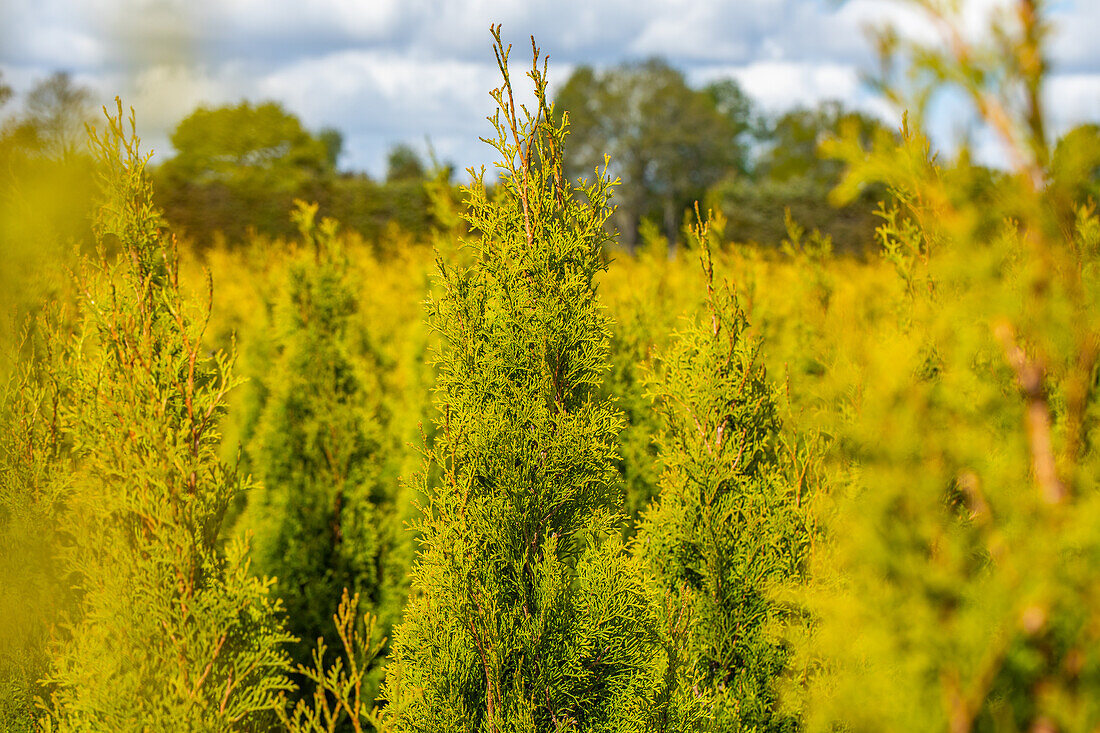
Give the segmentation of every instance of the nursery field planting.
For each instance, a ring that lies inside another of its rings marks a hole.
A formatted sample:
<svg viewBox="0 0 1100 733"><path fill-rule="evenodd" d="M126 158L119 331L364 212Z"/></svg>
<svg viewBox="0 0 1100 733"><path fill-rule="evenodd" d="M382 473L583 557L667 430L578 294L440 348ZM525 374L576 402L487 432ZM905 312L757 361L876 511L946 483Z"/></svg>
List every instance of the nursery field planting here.
<svg viewBox="0 0 1100 733"><path fill-rule="evenodd" d="M118 99L71 143L25 124L0 127L0 304L0 731L662 731L1098 731L1100 717L1100 126L1082 125L1057 136L1043 99L1050 51L1043 2L1015 0L977 37L949 2L912 0L939 35L915 40L883 33L881 91L907 111L898 129L844 110L787 119L756 152L726 145L754 133L729 121L740 91L729 83L693 90L661 63L577 74L550 88L544 50L493 25L483 49L497 60L496 110L479 132L500 163L461 174L396 149L385 182L335 172L339 133L312 134L275 104L198 111L177 127L175 159L150 158L136 131L143 112ZM691 111L698 154L665 168L666 145L595 120L597 102L640 95L630 70ZM948 89L1004 150L1003 167L980 165L966 144L946 153L930 142L922 100ZM285 136L250 152L210 152L221 132L248 128L250 136ZM825 125L801 153L791 129Z"/></svg>

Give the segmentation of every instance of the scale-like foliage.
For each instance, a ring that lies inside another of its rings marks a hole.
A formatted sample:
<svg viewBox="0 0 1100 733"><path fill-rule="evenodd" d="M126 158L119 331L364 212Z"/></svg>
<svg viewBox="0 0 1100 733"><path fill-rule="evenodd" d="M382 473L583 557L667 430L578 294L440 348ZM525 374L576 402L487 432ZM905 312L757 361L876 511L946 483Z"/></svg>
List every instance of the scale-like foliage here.
<svg viewBox="0 0 1100 733"><path fill-rule="evenodd" d="M817 558L809 607L820 616L810 643L821 671L811 677L808 721L813 729L921 731L1092 731L1100 724L1100 527L1097 372L1100 339L1097 219L1092 205L1074 198L1085 171L1052 166L1043 105L1044 57L1042 3L1024 0L1005 5L986 34L975 33L953 2L915 1L944 34L935 45L903 44L888 34L884 46L905 76L886 81L916 83L919 100L948 82L972 101L981 118L1002 142L1011 169L993 176L972 164L965 152L949 164L934 156L919 126L919 107L903 130L901 143L881 138L869 151L851 133L830 147L852 167L840 195L854 195L868 180L887 183L897 203L882 210L884 255L897 269L901 286L887 304L895 317L883 319L854 343L848 409L834 415L829 430L836 436L834 500L822 516L830 541Z"/></svg>
<svg viewBox="0 0 1100 733"><path fill-rule="evenodd" d="M57 553L61 529L61 511L67 483L68 465L58 429L59 384L49 374L53 355L50 340L36 339L33 328L26 328L21 342L22 360L9 382L0 389L0 619L0 730L11 732L34 730L35 698L43 692L39 680L48 668L47 644L51 626L72 601L72 594L65 586L65 569ZM42 315L42 325L55 323L63 309L49 308Z"/></svg>
<svg viewBox="0 0 1100 733"><path fill-rule="evenodd" d="M354 733L381 728L381 716L368 699L374 686L368 681L383 641L375 643L375 617L369 614L358 616L359 596L349 596L345 589L336 613L332 617L335 632L340 644L337 657L333 659L323 638L319 638L312 655L312 665L298 664L295 671L312 686L312 695L299 700L292 708L278 710L280 721L289 733L332 733L337 730L349 729Z"/></svg>
<svg viewBox="0 0 1100 733"><path fill-rule="evenodd" d="M401 731L631 730L650 678L651 615L639 577L616 541L619 499L615 487L615 438L622 422L610 403L597 395L607 367L608 322L597 300L595 277L601 270L610 183L603 175L576 187L563 179L561 161L566 121L557 126L545 100L545 71L539 69L537 49L531 73L537 105L533 115L514 104L505 49L493 29L504 86L493 93L500 109L492 119L497 135L490 142L502 155L499 195L489 200L480 173L469 191L468 221L475 236L465 242L471 253L470 265L439 266L440 295L429 303L430 319L442 336L438 391L442 416L428 459L443 475L424 509L421 550L413 574L413 595L395 635L387 692L392 723Z"/></svg>
<svg viewBox="0 0 1100 733"><path fill-rule="evenodd" d="M269 393L248 451L259 486L252 494L238 527L254 532L254 556L259 573L275 578L274 591L287 607L288 630L299 638L293 656L298 665L308 662L317 638L323 637L332 648L331 614L345 589L369 602L377 614L380 603L388 606L387 627L395 620L382 567L394 533L390 531L394 487L382 482L379 449L383 441L384 419L377 368L369 354L361 355L354 343L353 319L357 306L333 220L315 223L317 206L300 203L295 215L307 250L289 269L284 294L278 308L278 333L273 343L277 354L265 383Z"/></svg>
<svg viewBox="0 0 1100 733"><path fill-rule="evenodd" d="M662 354L653 394L663 424L657 438L664 469L660 482L660 495L639 526L636 548L652 574L669 629L678 629L677 654L683 667L678 684L692 686L706 696L705 711L714 730L793 730L796 721L777 710L774 679L783 671L787 654L774 629L784 613L771 595L778 580L793 581L803 574L810 537L804 505L805 459L781 433L779 396L767 377L758 340L749 332L747 320L728 286L715 289L706 224L700 224L693 234L700 247L708 297L705 315L692 319Z"/></svg>
<svg viewBox="0 0 1100 733"><path fill-rule="evenodd" d="M84 262L76 278L81 295L73 322L46 333L51 410L38 413L52 435L42 466L56 461L57 560L77 596L63 622L52 626L40 726L55 730L253 730L273 720L279 690L285 688L286 658L279 646L288 639L276 620L277 605L269 596L267 582L250 576L241 543L219 552L219 528L226 505L243 484L232 468L219 460L217 427L226 393L234 384L228 356L207 356L200 344L205 312L180 294L174 246L153 206L131 115L128 126L120 103L105 132L93 139L104 179L105 202L97 228L100 259Z"/></svg>

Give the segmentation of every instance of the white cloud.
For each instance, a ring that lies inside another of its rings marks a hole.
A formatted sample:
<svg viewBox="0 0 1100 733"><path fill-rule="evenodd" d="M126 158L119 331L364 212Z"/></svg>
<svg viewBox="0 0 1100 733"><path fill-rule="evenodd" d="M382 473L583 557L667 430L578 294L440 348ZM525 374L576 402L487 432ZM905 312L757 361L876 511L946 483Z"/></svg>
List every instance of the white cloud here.
<svg viewBox="0 0 1100 733"><path fill-rule="evenodd" d="M1054 134L1062 134L1070 128L1083 123L1100 121L1100 71L1092 73L1064 74L1053 75L1049 80L1045 92L1045 104L1052 114Z"/></svg>
<svg viewBox="0 0 1100 733"><path fill-rule="evenodd" d="M762 61L740 66L710 66L690 76L697 83L705 83L718 79L731 77L736 79L745 92L767 111L773 113L796 106L813 106L820 102L828 100L854 101L859 97L861 85L859 72L854 65L846 64L785 61Z"/></svg>
<svg viewBox="0 0 1100 733"><path fill-rule="evenodd" d="M654 55L665 56L695 83L732 74L769 112L834 98L891 120L894 116L859 83L859 71L872 60L864 26L892 21L909 34L930 38L929 27L899 0L405 0L306 0L274 3L269 0L0 0L0 70L19 92L56 69L67 69L106 100L119 93L135 105L146 136L163 147L172 126L197 105L266 99L280 101L312 127L333 126L346 133L347 166L369 165L377 174L386 147L398 140L418 144L429 134L440 153L462 166L489 161L493 154L475 138L490 131L483 117L493 111L488 92L498 81L488 33L489 23L503 22L505 39L513 41L517 87L526 89L529 33L552 58L551 79L559 85L579 63L604 66ZM1094 34L1100 23L1100 1L1058 0L1052 4L1054 77L1047 92L1057 128L1100 117L1100 49ZM1008 0L971 0L967 23L976 30L984 13Z"/></svg>
<svg viewBox="0 0 1100 733"><path fill-rule="evenodd" d="M1055 66L1076 73L1087 71L1100 72L1100 46L1097 42L1097 34L1100 29L1100 3L1095 0L1079 0L1069 3L1056 3L1052 9L1051 18L1054 35L1057 41L1052 48L1052 56Z"/></svg>
<svg viewBox="0 0 1100 733"><path fill-rule="evenodd" d="M361 51L346 51L320 58L304 60L264 76L257 84L261 96L285 100L291 107L301 111L305 119L319 122L332 117L359 118L352 127L411 127L420 122L438 122L451 115L456 121L466 119L470 113L488 109L488 90L498 84L496 65L416 59L387 52Z"/></svg>

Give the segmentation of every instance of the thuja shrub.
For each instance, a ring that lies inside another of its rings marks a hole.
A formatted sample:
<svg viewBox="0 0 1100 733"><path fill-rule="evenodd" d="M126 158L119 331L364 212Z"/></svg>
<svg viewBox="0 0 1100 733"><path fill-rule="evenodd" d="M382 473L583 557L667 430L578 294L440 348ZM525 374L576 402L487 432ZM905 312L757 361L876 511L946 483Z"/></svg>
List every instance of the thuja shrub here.
<svg viewBox="0 0 1100 733"><path fill-rule="evenodd" d="M774 596L779 584L795 582L805 574L811 535L807 509L816 471L810 453L782 429L780 396L767 375L759 343L729 286L715 286L707 225L701 223L693 231L704 273L707 306L699 316L690 319L660 354L650 390L661 423L656 438L663 470L659 482L659 496L642 518L634 547L652 577L667 633L670 663L682 666L665 695L700 696L706 720L714 730L795 730L796 718L778 709L775 681L784 670L788 654L779 632L787 610Z"/></svg>
<svg viewBox="0 0 1100 733"><path fill-rule="evenodd" d="M395 485L385 480L381 453L387 421L377 363L355 322L358 302L348 276L348 263L333 220L315 221L317 206L300 203L294 215L302 236L303 251L287 269L285 285L276 308L276 334L270 349L275 354L265 379L266 398L247 450L258 485L251 493L237 528L254 533L253 552L256 573L274 578L274 593L285 603L288 630L300 640L291 650L296 664L307 664L317 639L323 637L331 649L336 643L330 617L345 589L385 618L379 632L384 633L401 612L391 586L396 582L384 566L402 528L392 522Z"/></svg>
<svg viewBox="0 0 1100 733"><path fill-rule="evenodd" d="M694 273L684 266L682 252L670 258L667 238L657 235L655 226L644 221L639 229L643 244L632 254L616 255L615 266L601 278L601 297L616 325L612 330L610 349L610 371L604 382L604 393L614 397L624 419L624 426L619 435L619 470L624 488L624 511L628 519L623 532L627 539L633 536L638 518L657 493L659 466L654 438L660 422L647 395L646 365L654 358L656 351L665 346L686 306L682 299L695 300L696 289L688 286Z"/></svg>
<svg viewBox="0 0 1100 733"><path fill-rule="evenodd" d="M615 486L615 443L621 420L608 400L597 397L607 367L608 321L599 304L594 279L601 270L610 183L603 174L574 186L562 176L562 156L567 121L557 126L545 98L546 78L536 51L531 71L536 105L532 114L514 104L506 49L494 27L495 48L504 84L492 94L500 107L492 120L501 177L496 197L487 198L482 170L468 190L467 264L439 265L439 295L428 302L430 322L440 331L438 398L441 415L427 459L440 473L439 485L424 502L420 549L412 575L412 593L402 624L396 627L385 690L390 721L398 731L632 730L640 726L651 677L650 611L641 582L618 543L619 499Z"/></svg>
<svg viewBox="0 0 1100 733"><path fill-rule="evenodd" d="M255 730L274 720L288 662L280 647L286 641L267 582L249 574L242 543L219 549L220 520L231 497L245 486L232 467L218 460L218 425L227 391L235 384L229 355L210 355L200 346L207 308L181 296L174 244L151 201L144 156L139 152L132 114L124 120L121 103L92 141L102 175L104 201L96 227L99 257L83 260L74 278L80 295L71 321L48 330L43 337L49 366L25 382L32 392L45 383L50 399L36 401L48 407L27 418L47 421L40 476L55 466L52 504L58 539L52 549L76 598L51 629L36 725L44 730Z"/></svg>
<svg viewBox="0 0 1100 733"><path fill-rule="evenodd" d="M926 99L946 83L971 100L981 120L1001 139L1010 169L994 177L972 165L965 150L950 163L934 155L921 129L922 109L914 106L900 143L882 138L868 150L851 134L829 145L851 168L839 194L852 195L869 180L887 184L896 204L882 208L881 243L901 286L889 304L894 314L854 343L850 398L829 429L836 437L834 497L821 517L829 538L814 562L815 585L807 600L818 620L810 637L808 723L813 730L1087 731L1100 726L1100 455L1097 450L1097 372L1100 338L1100 282L1097 278L1100 229L1093 204L1077 198L1087 166L1054 167L1043 105L1046 30L1041 3L1019 0L1000 8L986 34L975 34L951 3L913 2L945 34L933 45L907 44L888 34L883 47L903 76L886 79L897 100Z"/></svg>
<svg viewBox="0 0 1100 733"><path fill-rule="evenodd" d="M36 716L35 699L45 692L40 680L48 668L47 646L51 626L58 621L61 612L70 608L74 596L66 586L66 571L57 553L61 534L61 509L67 483L67 465L58 428L59 385L49 374L53 355L49 341L36 338L37 328L27 328L14 346L19 359L8 382L0 386L0 619L0 731L34 731ZM65 309L51 307L39 316L40 326L56 323Z"/></svg>

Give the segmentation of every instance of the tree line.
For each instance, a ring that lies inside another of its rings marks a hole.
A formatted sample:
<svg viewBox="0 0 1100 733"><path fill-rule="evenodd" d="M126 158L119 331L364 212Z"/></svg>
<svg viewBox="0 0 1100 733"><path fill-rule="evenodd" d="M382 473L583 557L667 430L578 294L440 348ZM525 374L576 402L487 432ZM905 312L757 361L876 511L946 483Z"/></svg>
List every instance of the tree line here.
<svg viewBox="0 0 1100 733"><path fill-rule="evenodd" d="M831 207L826 196L839 179L840 166L816 157L816 144L843 125L856 124L868 134L884 126L874 119L831 102L774 116L763 113L732 79L692 89L682 73L658 58L599 71L583 66L574 71L556 97L557 109L570 109L572 136L565 172L573 178L589 174L606 153L612 155L614 173L625 183L613 223L621 233L621 244L631 250L642 242L641 229L666 237L673 246L682 238L683 220L695 199L722 210L739 240L777 246L783 235L782 214L789 207L801 220L830 234L846 248L862 249L872 245L874 224L865 206ZM324 215L332 216L369 239L379 240L390 223L424 237L431 225L422 183L438 175L450 182L454 170L446 164L427 162L408 144L394 145L382 179L337 169L344 141L338 129L307 130L296 116L275 102L243 103L214 108L200 107L178 124L169 137L175 154L152 168L159 204L178 231L208 245L219 234L239 243L250 231L272 237L291 237L296 232L285 216L296 198L318 202ZM73 156L80 150L82 125L93 117L90 92L61 72L37 84L27 95L23 110L7 124L8 144L41 154ZM870 192L863 203L876 201Z"/></svg>

